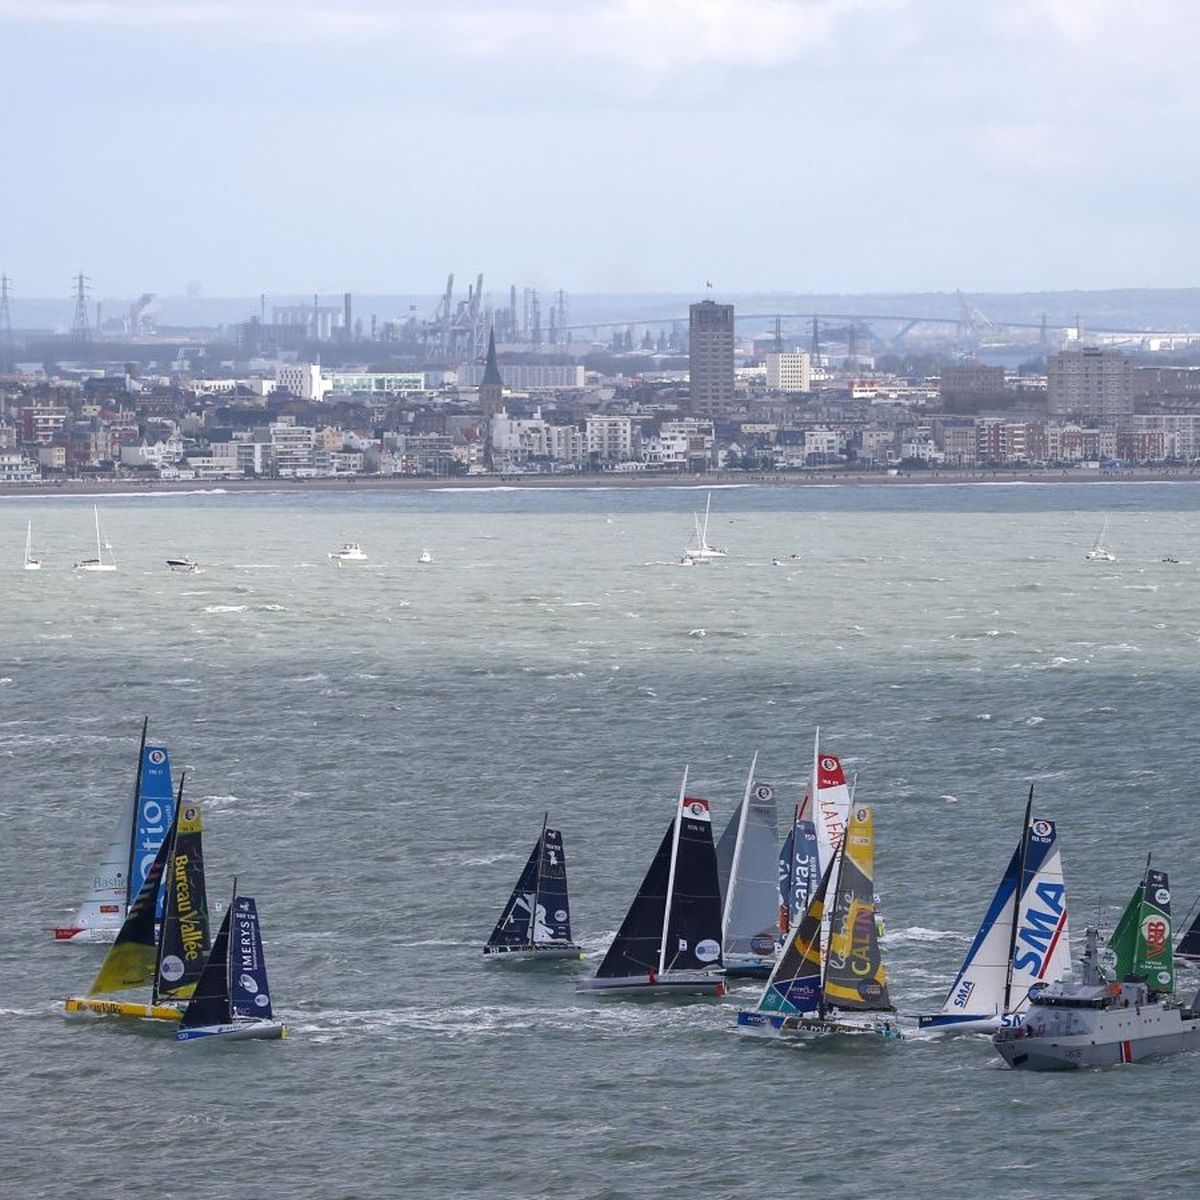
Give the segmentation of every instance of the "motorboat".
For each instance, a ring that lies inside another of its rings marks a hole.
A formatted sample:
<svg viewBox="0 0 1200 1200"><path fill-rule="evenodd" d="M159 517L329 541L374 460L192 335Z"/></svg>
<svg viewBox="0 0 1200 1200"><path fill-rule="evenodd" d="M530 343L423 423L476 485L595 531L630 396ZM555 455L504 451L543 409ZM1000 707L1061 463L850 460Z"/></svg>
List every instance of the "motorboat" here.
<svg viewBox="0 0 1200 1200"><path fill-rule="evenodd" d="M349 563L364 563L369 560L359 543L349 542L343 544L339 551L329 553L328 558L339 566Z"/></svg>

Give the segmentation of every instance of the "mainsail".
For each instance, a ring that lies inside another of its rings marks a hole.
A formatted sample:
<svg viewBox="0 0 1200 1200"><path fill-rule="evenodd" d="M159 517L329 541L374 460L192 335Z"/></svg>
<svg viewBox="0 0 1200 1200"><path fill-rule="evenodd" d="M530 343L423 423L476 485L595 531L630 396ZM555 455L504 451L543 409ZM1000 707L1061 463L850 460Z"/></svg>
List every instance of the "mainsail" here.
<svg viewBox="0 0 1200 1200"><path fill-rule="evenodd" d="M235 895L232 904L232 919L230 924L229 963L230 1009L233 1018L270 1019L272 1012L259 919L254 898Z"/></svg>
<svg viewBox="0 0 1200 1200"><path fill-rule="evenodd" d="M675 816L664 836L621 927L597 972L597 978L658 976L670 971L701 970L721 967L721 907L708 801L686 796L686 773Z"/></svg>
<svg viewBox="0 0 1200 1200"><path fill-rule="evenodd" d="M1126 908L1109 943L1109 949L1115 957L1115 974L1118 981L1144 981L1150 994L1171 994L1174 989L1173 953L1171 937L1170 893L1167 873L1148 867Z"/></svg>
<svg viewBox="0 0 1200 1200"><path fill-rule="evenodd" d="M133 903L89 990L90 996L154 984L157 957L155 909L169 854L170 838L164 838Z"/></svg>
<svg viewBox="0 0 1200 1200"><path fill-rule="evenodd" d="M193 801L182 803L183 780L181 776L177 801L178 816L168 858L163 890L164 896L153 1002L183 1000L192 996L210 948L209 923L201 837L202 833L200 807Z"/></svg>
<svg viewBox="0 0 1200 1200"><path fill-rule="evenodd" d="M770 960L774 955L774 931L777 883L776 847L778 822L774 791L769 784L753 782L753 764L743 800L739 808L739 821L728 886L722 894L722 947L727 966L730 955Z"/></svg>
<svg viewBox="0 0 1200 1200"><path fill-rule="evenodd" d="M144 745L141 756L129 858L129 886L131 900L141 886L172 824L175 810L175 794L172 784L169 754L167 747ZM162 904L160 897L157 915L161 918Z"/></svg>
<svg viewBox="0 0 1200 1200"><path fill-rule="evenodd" d="M818 1011L820 1006L822 962L821 929L825 915L825 902L835 864L831 862L821 877L800 921L796 923L791 935L775 965L757 1005L758 1011L794 1014Z"/></svg>
<svg viewBox="0 0 1200 1200"><path fill-rule="evenodd" d="M823 871L839 850L846 831L851 805L850 791L840 759L833 755L819 752L819 730L818 741L814 746L813 794L814 799L811 817L816 827L819 869Z"/></svg>
<svg viewBox="0 0 1200 1200"><path fill-rule="evenodd" d="M841 1010L891 1011L886 972L879 945L875 918L873 812L870 806L860 805L853 811L845 836L840 861L823 986L823 1004Z"/></svg>
<svg viewBox="0 0 1200 1200"><path fill-rule="evenodd" d="M1055 822L1031 819L1027 805L1022 839L1014 850L980 926L942 1006L940 1016L921 1020L928 1025L950 1024L1020 1012L1026 1007L1031 985L1058 980L1070 967L1069 927L1066 892Z"/></svg>
<svg viewBox="0 0 1200 1200"><path fill-rule="evenodd" d="M780 852L779 863L779 905L778 930L783 935L800 920L807 907L813 881L819 878L816 826L811 820L802 819L800 814L803 810L803 804L797 810L797 816Z"/></svg>

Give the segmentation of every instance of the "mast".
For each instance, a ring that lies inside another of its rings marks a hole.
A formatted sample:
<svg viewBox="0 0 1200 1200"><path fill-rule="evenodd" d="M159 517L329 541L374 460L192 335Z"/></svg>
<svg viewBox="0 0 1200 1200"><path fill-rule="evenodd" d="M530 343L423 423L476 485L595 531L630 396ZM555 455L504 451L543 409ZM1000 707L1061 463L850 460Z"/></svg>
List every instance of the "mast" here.
<svg viewBox="0 0 1200 1200"><path fill-rule="evenodd" d="M544 813L543 823L537 846L537 862L534 886L533 906L528 927L528 938L530 946L534 946L537 917L537 909L542 873L542 868L545 851L545 834L548 821L548 811Z"/></svg>
<svg viewBox="0 0 1200 1200"><path fill-rule="evenodd" d="M165 864L162 885L169 897L174 871L174 862L184 783L186 772L181 772L177 791L175 812L172 822L169 838L170 845ZM159 987L163 952L165 941L165 927L169 901L164 901L163 921L157 941L154 975L152 987L152 1003L157 1004L159 1000Z"/></svg>
<svg viewBox="0 0 1200 1200"><path fill-rule="evenodd" d="M96 557L98 564L102 562L101 551L101 543L100 530L98 518L98 506L94 505L94 513L97 549Z"/></svg>
<svg viewBox="0 0 1200 1200"><path fill-rule="evenodd" d="M821 935L826 925L824 918L816 930L821 965L819 998L818 1003L818 1017L823 1020L826 1014L825 986L828 967L828 958L832 940L832 915L836 913L841 886L841 878L844 865L847 840L844 838L836 853L837 861L837 871L833 902L828 929L822 945Z"/></svg>
<svg viewBox="0 0 1200 1200"><path fill-rule="evenodd" d="M722 944L723 950L728 940L728 925L735 880L742 852L751 791L756 770L757 754L756 748L748 775L740 814L733 855L722 915Z"/></svg>
<svg viewBox="0 0 1200 1200"><path fill-rule="evenodd" d="M30 519L27 526L27 536L25 552L25 563L28 564L31 560L32 528L32 523Z"/></svg>
<svg viewBox="0 0 1200 1200"><path fill-rule="evenodd" d="M1018 870L1014 886L1013 910L1008 958L1007 959L1003 1009L1001 1015L1008 1013L1010 1004L1013 972L1013 960L1019 928L1020 908L1024 883L1029 827L1030 827L1034 788L1032 782L1029 791L1022 829L1018 861Z"/></svg>
<svg viewBox="0 0 1200 1200"><path fill-rule="evenodd" d="M711 492L708 492L706 498L706 505L702 539L702 548L708 548L707 533L709 522L711 502Z"/></svg>
<svg viewBox="0 0 1200 1200"><path fill-rule="evenodd" d="M666 971L666 946L670 917L681 827L682 806L685 798L689 767L685 767L679 795L676 807L666 895L665 899L662 934L660 940L659 975Z"/></svg>
<svg viewBox="0 0 1200 1200"><path fill-rule="evenodd" d="M144 756L148 726L148 715L144 719L141 735L133 796L133 818L131 822L129 851L127 864L126 907L131 903L135 894L133 890L134 859L138 822L137 818L140 801L140 790L142 781Z"/></svg>

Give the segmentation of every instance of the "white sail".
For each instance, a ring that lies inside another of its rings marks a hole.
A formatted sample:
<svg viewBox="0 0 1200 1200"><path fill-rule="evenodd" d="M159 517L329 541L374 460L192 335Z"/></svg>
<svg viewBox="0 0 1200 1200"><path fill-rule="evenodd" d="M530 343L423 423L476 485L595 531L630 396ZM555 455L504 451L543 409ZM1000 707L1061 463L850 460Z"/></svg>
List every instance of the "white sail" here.
<svg viewBox="0 0 1200 1200"><path fill-rule="evenodd" d="M822 873L841 848L849 818L851 803L851 793L839 757L819 751L819 729L814 744L813 779L811 793L814 798L812 817L816 827L818 851L818 876Z"/></svg>
<svg viewBox="0 0 1200 1200"><path fill-rule="evenodd" d="M756 754L747 782L745 795L738 811L738 829L722 912L722 945L727 968L768 965L774 958L774 936L778 905L778 850L777 813L773 788L766 784L754 784L754 774L757 758Z"/></svg>
<svg viewBox="0 0 1200 1200"><path fill-rule="evenodd" d="M123 923L127 906L130 859L135 802L126 804L122 816L79 908L66 927L55 931L57 940L74 941L112 941Z"/></svg>
<svg viewBox="0 0 1200 1200"><path fill-rule="evenodd" d="M30 519L27 525L27 533L24 556L24 569L29 570L35 570L40 569L41 565L40 560L34 557L32 549L32 523Z"/></svg>

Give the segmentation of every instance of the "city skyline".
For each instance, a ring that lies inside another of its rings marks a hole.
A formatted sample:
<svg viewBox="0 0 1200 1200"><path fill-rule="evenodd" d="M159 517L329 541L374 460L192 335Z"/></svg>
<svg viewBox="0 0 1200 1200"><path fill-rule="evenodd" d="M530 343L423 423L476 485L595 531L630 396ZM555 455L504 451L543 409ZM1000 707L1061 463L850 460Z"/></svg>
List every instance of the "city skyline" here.
<svg viewBox="0 0 1200 1200"><path fill-rule="evenodd" d="M39 97L11 126L9 153L19 181L0 198L0 265L23 296L61 296L82 263L101 294L183 294L194 283L207 295L430 291L455 267L541 287L604 292L698 291L710 277L724 294L767 289L874 292L1188 286L1200 273L1189 221L1198 168L1185 151L1198 88L1186 56L1200 24L1192 5L1041 0L961 6L938 0L584 0L572 6L463 0L438 5L269 0L237 7L210 0L0 1L0 22L9 50L10 94Z"/></svg>

